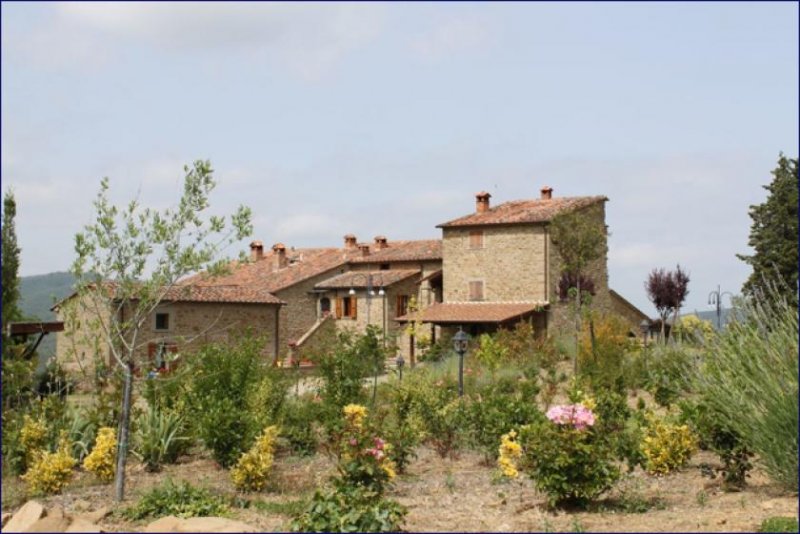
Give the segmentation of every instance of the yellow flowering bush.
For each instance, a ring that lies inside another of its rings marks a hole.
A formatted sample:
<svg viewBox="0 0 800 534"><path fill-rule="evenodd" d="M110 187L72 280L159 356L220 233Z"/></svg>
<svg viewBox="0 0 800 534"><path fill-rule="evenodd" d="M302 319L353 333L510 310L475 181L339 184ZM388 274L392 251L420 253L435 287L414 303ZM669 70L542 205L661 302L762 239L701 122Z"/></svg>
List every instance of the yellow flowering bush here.
<svg viewBox="0 0 800 534"><path fill-rule="evenodd" d="M499 456L497 462L503 476L510 478L517 478L519 474L517 464L522 455L522 448L516 440L517 434L514 430L501 436L501 444L499 448Z"/></svg>
<svg viewBox="0 0 800 534"><path fill-rule="evenodd" d="M101 427L98 432L94 447L89 455L84 459L83 468L92 473L104 482L109 482L114 478L117 447L116 433L114 429L109 427Z"/></svg>
<svg viewBox="0 0 800 534"><path fill-rule="evenodd" d="M648 425L641 446L641 450L645 458L645 470L652 474L662 475L670 472L686 463L697 446L697 440L687 425L679 425L670 423L653 415L647 417Z"/></svg>
<svg viewBox="0 0 800 534"><path fill-rule="evenodd" d="M70 481L73 475L73 469L77 463L70 453L71 446L66 433L62 432L57 452L48 452L41 449L37 452L29 469L21 478L28 483L30 494L48 494L60 492Z"/></svg>
<svg viewBox="0 0 800 534"><path fill-rule="evenodd" d="M353 486L361 486L382 493L384 486L396 477L396 466L390 457L391 445L380 437L373 434L364 424L367 414L367 408L361 405L351 404L343 407L344 421L344 427L337 440L337 447L339 459L337 469L344 483Z"/></svg>
<svg viewBox="0 0 800 534"><path fill-rule="evenodd" d="M26 465L30 465L39 452L44 451L47 440L47 429L45 423L40 419L33 419L27 413L24 417L24 422L20 432L20 442L25 453Z"/></svg>
<svg viewBox="0 0 800 534"><path fill-rule="evenodd" d="M342 409L345 417L346 423L356 429L361 429L363 426L363 422L367 414L367 408L361 405L355 404L348 404Z"/></svg>
<svg viewBox="0 0 800 534"><path fill-rule="evenodd" d="M244 491L262 491L266 485L274 459L273 453L278 432L277 426L269 426L264 430L251 449L242 455L231 471L232 481L237 488Z"/></svg>

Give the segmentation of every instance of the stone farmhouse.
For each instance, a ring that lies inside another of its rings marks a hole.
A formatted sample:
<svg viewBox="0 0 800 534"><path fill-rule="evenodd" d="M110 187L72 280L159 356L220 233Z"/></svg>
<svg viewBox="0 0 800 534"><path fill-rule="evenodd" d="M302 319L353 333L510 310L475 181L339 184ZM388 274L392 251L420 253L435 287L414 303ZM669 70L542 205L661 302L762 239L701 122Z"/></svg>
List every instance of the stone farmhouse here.
<svg viewBox="0 0 800 534"><path fill-rule="evenodd" d="M462 328L472 335L512 326L519 321L531 321L538 335L557 335L569 327L568 305L558 302L557 287L561 274L559 254L549 235L549 222L560 213L577 211L605 229L605 196L554 197L552 188L544 187L536 199L510 201L491 207L489 192L477 193L474 212L441 224L442 239L394 241L378 235L371 243L358 242L356 236L347 234L341 247L296 249L277 242L267 252L260 241L251 242L250 262L232 264L229 274L213 278L201 273L183 281L153 313L141 349L160 367L168 360L163 354L186 352L197 344L234 338L248 328L269 340L264 347L264 357L284 365L302 358L328 333L349 329L363 333L369 324L378 328L388 340L394 340L407 362L415 363L423 335L427 343ZM76 344L76 333L98 310L78 302L78 321L71 321L58 309L61 321L66 319L65 332L58 334L57 358L67 366L88 365L91 354L104 357L107 347ZM646 315L608 287L607 261L604 256L589 267L595 286L594 310L621 315L630 325L633 336Z"/></svg>

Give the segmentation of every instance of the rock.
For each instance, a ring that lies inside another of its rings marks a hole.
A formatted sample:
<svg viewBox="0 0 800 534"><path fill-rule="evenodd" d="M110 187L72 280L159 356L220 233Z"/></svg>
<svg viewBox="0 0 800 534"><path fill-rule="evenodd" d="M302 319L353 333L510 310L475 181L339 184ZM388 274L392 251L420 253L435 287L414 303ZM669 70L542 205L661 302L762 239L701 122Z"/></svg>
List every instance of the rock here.
<svg viewBox="0 0 800 534"><path fill-rule="evenodd" d="M88 510L91 508L91 504L89 501L82 499L75 501L73 505L73 509L76 511L81 512Z"/></svg>
<svg viewBox="0 0 800 534"><path fill-rule="evenodd" d="M70 523L70 520L61 514L60 518L57 513L56 515L43 517L30 526L25 532L64 532Z"/></svg>
<svg viewBox="0 0 800 534"><path fill-rule="evenodd" d="M3 513L2 516L2 526L6 526L5 525L11 517L13 515L10 513Z"/></svg>
<svg viewBox="0 0 800 534"><path fill-rule="evenodd" d="M76 518L80 518L85 520L91 523L96 523L103 519L111 513L111 510L107 507L102 507L97 510L90 512L83 513L75 516Z"/></svg>
<svg viewBox="0 0 800 534"><path fill-rule="evenodd" d="M145 528L143 532L169 532L192 533L223 533L246 532L259 532L259 530L245 523L229 519L218 517L199 517L186 519L182 519L172 516L168 516L155 521L151 523Z"/></svg>
<svg viewBox="0 0 800 534"><path fill-rule="evenodd" d="M38 501L28 501L15 513L3 528L1 532L24 532L45 515L45 509Z"/></svg>
<svg viewBox="0 0 800 534"><path fill-rule="evenodd" d="M80 517L75 517L69 526L64 532L69 533L99 533L103 531L98 526L93 523L86 520Z"/></svg>

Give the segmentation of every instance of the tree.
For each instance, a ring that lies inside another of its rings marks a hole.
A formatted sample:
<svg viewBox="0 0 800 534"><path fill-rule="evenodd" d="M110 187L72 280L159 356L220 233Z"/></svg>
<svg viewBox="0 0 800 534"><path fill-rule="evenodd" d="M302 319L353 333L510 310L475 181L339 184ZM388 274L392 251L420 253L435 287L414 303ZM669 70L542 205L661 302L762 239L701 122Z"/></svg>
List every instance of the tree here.
<svg viewBox="0 0 800 534"><path fill-rule="evenodd" d="M677 324L677 317L680 309L688 293L689 275L678 266L675 271L667 271L663 268L655 269L651 272L645 284L648 297L654 305L661 319L661 335L666 345L667 340L665 327L666 321L671 313L673 317L673 325Z"/></svg>
<svg viewBox="0 0 800 534"><path fill-rule="evenodd" d="M798 276L798 159L790 159L781 154L776 168L772 171L773 179L769 185L763 186L769 193L765 203L750 206L750 215L752 222L748 245L754 249L754 254L748 255L736 254L738 258L752 266L753 271L743 287L743 292L747 295L759 294L768 295L770 291L763 291L769 285L781 288L792 303L797 303Z"/></svg>
<svg viewBox="0 0 800 534"><path fill-rule="evenodd" d="M199 215L209 207L208 198L215 185L210 162L197 160L191 167L186 166L183 193L176 207L160 211L142 207L134 200L122 209L112 205L108 199L109 179L104 178L94 204L96 211L95 221L75 236L76 259L72 266L78 300L95 312L91 330L107 344L112 362L123 376L123 391L119 426L115 482L116 500L123 500L134 373L142 346L139 334L154 310L168 293L190 288L179 281L187 275L205 269L211 274L223 273L228 261L219 257L223 248L250 235L252 230L250 209L242 206L231 217L229 230L224 217L210 216L205 220Z"/></svg>
<svg viewBox="0 0 800 534"><path fill-rule="evenodd" d="M9 191L5 194L3 203L2 230L2 317L3 346L5 346L6 329L9 322L19 319L21 314L18 305L20 295L18 274L20 249L17 243L17 238L15 228L16 204L13 193Z"/></svg>
<svg viewBox="0 0 800 534"><path fill-rule="evenodd" d="M584 305L590 305L590 293L581 284L591 284L591 291L594 291L594 283L584 271L593 262L603 257L607 250L607 234L605 226L595 221L580 211L573 211L555 217L551 222L551 237L553 244L557 247L562 263L562 275L559 283L560 291L562 286L567 288L569 295L574 298L575 318L575 353L573 363L573 371L577 376L578 357L581 327L581 313Z"/></svg>

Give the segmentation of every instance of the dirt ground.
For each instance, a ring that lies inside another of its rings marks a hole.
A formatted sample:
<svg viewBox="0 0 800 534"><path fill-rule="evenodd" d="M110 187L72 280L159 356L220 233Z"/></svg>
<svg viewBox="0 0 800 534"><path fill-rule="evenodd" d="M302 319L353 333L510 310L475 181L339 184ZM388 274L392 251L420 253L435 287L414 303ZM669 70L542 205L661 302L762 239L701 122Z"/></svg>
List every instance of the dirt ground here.
<svg viewBox="0 0 800 534"><path fill-rule="evenodd" d="M465 451L457 460L442 460L430 449L420 447L418 458L411 463L408 474L401 476L389 495L410 508L405 527L407 531L540 531L675 532L688 531L753 532L765 518L775 516L797 516L798 497L781 490L755 469L744 492L730 493L721 492L719 478L711 479L701 474L700 464L717 464L714 454L700 452L679 472L658 479L636 470L590 511L548 511L543 497L535 490L531 481L524 477L512 482L496 482L494 466L484 464L480 455ZM240 496L242 501L249 501L248 508L232 508L232 516L265 531L286 531L290 517L287 510L325 483L334 470L328 458L318 455L312 458L281 457L276 460L271 487L261 494ZM191 456L159 473L147 473L134 459L129 467L126 506L134 503L138 495L167 477L209 487L228 496L236 495L228 474L207 457ZM68 512L97 509L103 506L114 508L111 485L99 485L82 472L64 494L40 500L48 506L61 505ZM131 523L113 513L99 524L109 531L133 531L141 529L147 522ZM11 498L4 497L4 507L15 508ZM642 514L629 511L641 507L650 508ZM4 492L15 489L4 486Z"/></svg>

